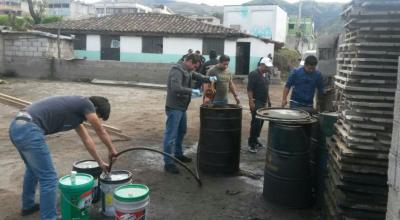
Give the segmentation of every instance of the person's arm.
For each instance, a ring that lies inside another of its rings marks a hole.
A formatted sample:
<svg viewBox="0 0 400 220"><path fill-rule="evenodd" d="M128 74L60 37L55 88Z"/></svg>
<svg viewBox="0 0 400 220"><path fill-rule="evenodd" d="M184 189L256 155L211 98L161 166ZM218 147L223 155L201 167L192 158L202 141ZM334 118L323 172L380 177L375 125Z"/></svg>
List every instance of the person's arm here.
<svg viewBox="0 0 400 220"><path fill-rule="evenodd" d="M254 111L255 107L253 92L254 84L254 79L252 74L249 74L248 78L247 91L249 102L249 107L251 111Z"/></svg>
<svg viewBox="0 0 400 220"><path fill-rule="evenodd" d="M192 74L192 78L197 81L199 81L203 83L205 83L210 82L209 77L193 71L191 74Z"/></svg>
<svg viewBox="0 0 400 220"><path fill-rule="evenodd" d="M89 153L98 163L104 172L108 172L108 164L102 160L98 153L96 149L96 146L93 140L90 136L86 128L85 128L82 124L75 128L75 130L82 141L85 147Z"/></svg>
<svg viewBox="0 0 400 220"><path fill-rule="evenodd" d="M170 72L171 78L170 76L171 90L174 92L179 94L190 95L192 94L192 90L191 88L183 87L182 84L183 76L182 72L178 70L173 68Z"/></svg>
<svg viewBox="0 0 400 220"><path fill-rule="evenodd" d="M255 107L255 105L253 95L253 91L249 90L247 91L248 95L249 103L249 107L251 111L254 111Z"/></svg>
<svg viewBox="0 0 400 220"><path fill-rule="evenodd" d="M238 95L236 91L236 87L234 83L233 82L232 77L229 82L229 89L232 94L234 97L236 101L236 104L239 105L240 103L240 101Z"/></svg>
<svg viewBox="0 0 400 220"><path fill-rule="evenodd" d="M289 88L285 86L284 90L283 91L283 95L281 107L284 108L287 104L288 103L287 99L288 93L289 95L290 88Z"/></svg>
<svg viewBox="0 0 400 220"><path fill-rule="evenodd" d="M287 105L288 101L287 102L287 97L290 91L290 90L294 83L294 74L295 76L294 69L289 76L284 88L283 92L282 101L281 107L283 108Z"/></svg>

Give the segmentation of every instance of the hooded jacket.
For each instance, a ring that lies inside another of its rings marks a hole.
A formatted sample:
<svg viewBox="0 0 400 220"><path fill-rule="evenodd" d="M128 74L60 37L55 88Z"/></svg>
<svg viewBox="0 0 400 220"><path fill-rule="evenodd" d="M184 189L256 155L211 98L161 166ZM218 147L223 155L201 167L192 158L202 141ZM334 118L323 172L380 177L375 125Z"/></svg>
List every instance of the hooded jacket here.
<svg viewBox="0 0 400 220"><path fill-rule="evenodd" d="M209 82L208 78L198 73L194 72L189 72L183 63L176 63L171 69L169 73L167 84L167 88L166 107L174 109L182 110L186 111L191 100L192 91L191 87L192 79L197 80L195 81Z"/></svg>

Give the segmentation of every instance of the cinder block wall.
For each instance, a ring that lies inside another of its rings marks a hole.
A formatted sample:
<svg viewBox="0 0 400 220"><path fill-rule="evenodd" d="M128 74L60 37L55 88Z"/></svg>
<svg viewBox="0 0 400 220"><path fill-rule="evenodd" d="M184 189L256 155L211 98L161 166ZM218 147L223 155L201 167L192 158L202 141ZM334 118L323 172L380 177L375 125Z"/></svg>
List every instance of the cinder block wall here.
<svg viewBox="0 0 400 220"><path fill-rule="evenodd" d="M32 34L11 33L3 34L4 44L4 54L6 58L15 57L50 57L58 57L57 39L49 38ZM64 40L60 39L60 58L73 58L74 54L72 40Z"/></svg>
<svg viewBox="0 0 400 220"><path fill-rule="evenodd" d="M71 59L74 55L72 40L61 40L60 49L61 47L61 59L54 59L58 57L57 40L55 39L30 34L16 33L1 34L4 43L2 44L0 39L0 45L4 45L3 58L0 56L4 69L0 73L14 73L16 76L28 78L53 78L70 81L81 80L90 80L95 78L100 79L126 81L133 81L151 83L166 84L168 73L173 63L150 63L128 62L115 61Z"/></svg>
<svg viewBox="0 0 400 220"><path fill-rule="evenodd" d="M399 58L398 79L397 84L397 88L395 98L394 119L393 123L392 138L391 146L389 156L388 181L389 188L388 203L386 218L386 220L400 220L400 56Z"/></svg>

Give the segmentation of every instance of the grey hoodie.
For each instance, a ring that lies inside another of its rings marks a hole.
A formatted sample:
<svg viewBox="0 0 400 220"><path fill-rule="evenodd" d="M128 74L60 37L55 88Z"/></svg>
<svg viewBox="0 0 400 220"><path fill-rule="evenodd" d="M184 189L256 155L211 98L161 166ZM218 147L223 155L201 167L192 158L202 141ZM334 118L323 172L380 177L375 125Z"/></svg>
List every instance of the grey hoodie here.
<svg viewBox="0 0 400 220"><path fill-rule="evenodd" d="M195 72L189 72L183 63L176 63L171 69L169 73L167 84L167 88L166 107L174 109L182 110L186 111L191 100L192 91L191 87L191 83L192 79L203 82L209 82L209 78Z"/></svg>

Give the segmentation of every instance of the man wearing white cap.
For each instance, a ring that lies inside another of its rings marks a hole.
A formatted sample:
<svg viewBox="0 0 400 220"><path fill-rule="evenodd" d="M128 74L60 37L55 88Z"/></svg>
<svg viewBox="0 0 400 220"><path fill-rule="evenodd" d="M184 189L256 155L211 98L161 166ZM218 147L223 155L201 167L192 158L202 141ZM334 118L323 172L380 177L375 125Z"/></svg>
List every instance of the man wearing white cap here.
<svg viewBox="0 0 400 220"><path fill-rule="evenodd" d="M269 94L269 78L266 73L268 69L267 65L272 64L272 60L267 57L261 59L259 65L256 70L249 73L248 79L247 92L248 90L249 106L251 111L252 119L251 121L250 136L248 140L249 148L249 152L256 153L257 149L265 147L258 141L263 124L263 121L256 118L256 113L257 109L262 108L267 106L271 108L271 104Z"/></svg>

